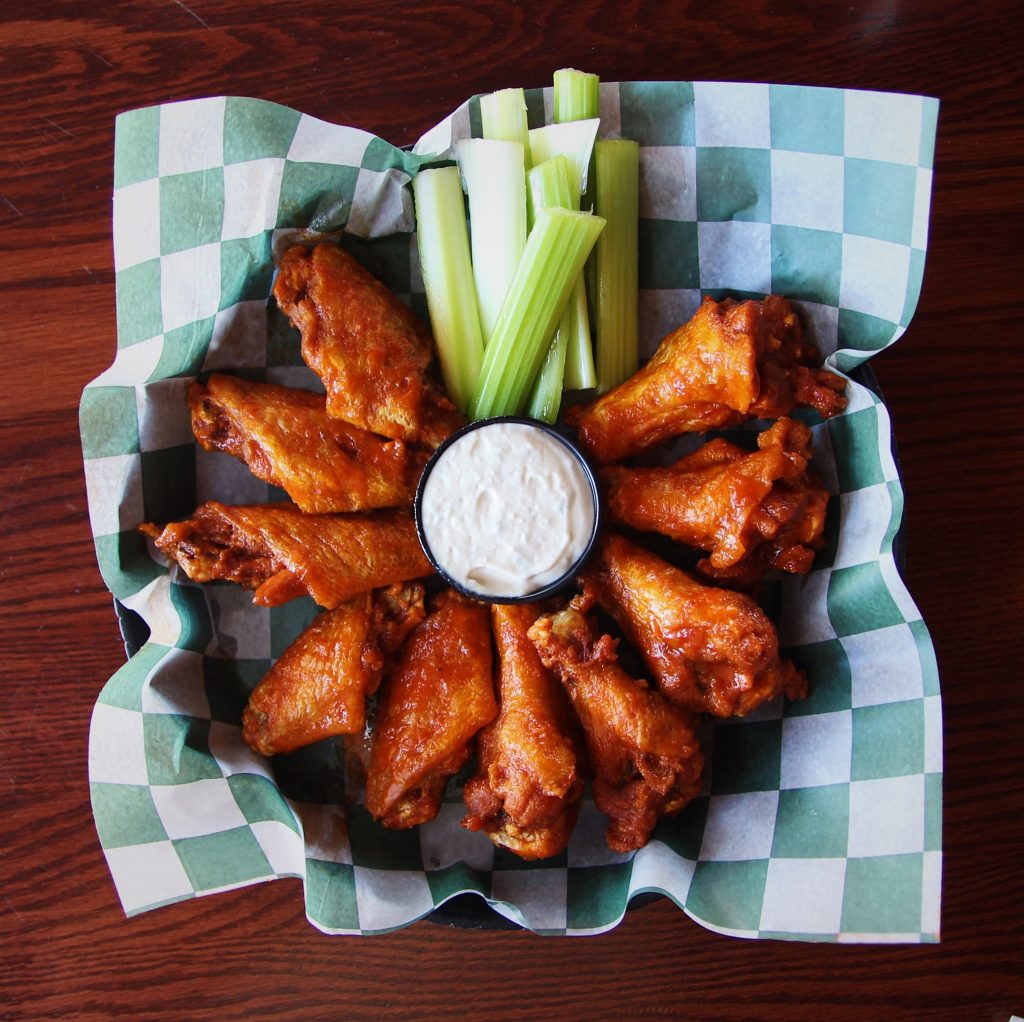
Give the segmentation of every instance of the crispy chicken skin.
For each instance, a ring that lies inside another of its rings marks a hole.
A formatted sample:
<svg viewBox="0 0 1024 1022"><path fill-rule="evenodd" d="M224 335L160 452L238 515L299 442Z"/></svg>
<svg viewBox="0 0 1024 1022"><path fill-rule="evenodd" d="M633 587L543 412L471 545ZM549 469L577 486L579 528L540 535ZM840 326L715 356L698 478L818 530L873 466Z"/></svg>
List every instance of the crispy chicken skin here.
<svg viewBox="0 0 1024 1022"><path fill-rule="evenodd" d="M756 603L746 595L701 584L685 572L616 534L607 533L581 579L585 594L580 603L585 607L595 598L615 620L633 646L640 652L662 692L674 703L692 712L706 712L719 717L742 716L783 692L792 700L806 695L806 677L792 663L779 657L777 632L772 622Z"/></svg>
<svg viewBox="0 0 1024 1022"><path fill-rule="evenodd" d="M807 469L811 456L811 430L803 424L784 417L759 435L757 452L749 452L718 438L666 468L606 467L599 472L606 496L605 508L612 522L647 531L656 531L710 554L698 564L698 571L717 579L751 581L772 567L793 573L806 573L822 544L828 493Z"/></svg>
<svg viewBox="0 0 1024 1022"><path fill-rule="evenodd" d="M324 396L301 390L214 374L204 384L193 383L188 392L193 431L200 444L208 451L222 451L241 459L258 478L283 488L301 509L308 513L346 512L411 505L416 483L429 453L398 440L389 441L327 415Z"/></svg>
<svg viewBox="0 0 1024 1022"><path fill-rule="evenodd" d="M581 721L593 776L592 790L597 807L611 818L605 836L610 849L625 853L645 846L659 818L679 812L699 791L703 759L693 728L693 718L642 681L632 678L618 665L614 639L607 635L598 636L595 625L583 615L580 601L573 601L560 613L539 618L528 632L544 664L559 676Z"/></svg>
<svg viewBox="0 0 1024 1022"><path fill-rule="evenodd" d="M464 799L469 812L461 824L471 830L484 830L496 845L507 848L523 859L534 860L562 853L568 843L576 818L583 785L576 726L565 694L555 677L543 666L527 632L543 609L537 604L492 605L491 611L492 628L500 660L499 687L500 711L497 719L480 733L478 744L478 773L464 787Z"/></svg>
<svg viewBox="0 0 1024 1022"><path fill-rule="evenodd" d="M427 372L433 358L433 346L427 327L380 282L339 246L323 243L311 249L302 245L291 246L282 257L273 290L277 303L302 334L301 355L322 380L327 393L327 414L388 438L436 447L465 421Z"/></svg>
<svg viewBox="0 0 1024 1022"><path fill-rule="evenodd" d="M149 523L139 526L141 532L153 538L159 550L178 563L192 581L228 580L255 591L253 602L262 606L274 606L308 593L320 606L330 609L369 589L428 575L433 572L420 547L411 514L397 510L345 515L307 515L290 503L244 506L230 506L211 501L200 506L189 519L161 527Z"/></svg>
<svg viewBox="0 0 1024 1022"><path fill-rule="evenodd" d="M366 807L386 828L403 829L426 822L437 816L446 780L463 766L470 756L472 739L481 728L493 721L497 711L492 679L492 656L487 607L448 590L438 595L427 618L412 632L399 654L395 668L382 684L366 783Z"/></svg>
<svg viewBox="0 0 1024 1022"><path fill-rule="evenodd" d="M800 322L787 299L770 294L762 301L716 301L707 296L692 319L662 340L657 352L637 373L590 405L569 410L566 420L577 427L584 451L600 463L618 461L678 435L724 428L753 417L777 418L789 413L795 405L811 406L826 418L845 408L844 382L838 375L808 365L819 358L814 346L804 341Z"/></svg>
<svg viewBox="0 0 1024 1022"><path fill-rule="evenodd" d="M255 751L268 756L293 750L328 737L362 733L366 722L365 699L378 688L387 657L395 652L395 644L424 618L423 586L416 584L363 593L322 614L286 649L253 691L243 715L243 738Z"/></svg>

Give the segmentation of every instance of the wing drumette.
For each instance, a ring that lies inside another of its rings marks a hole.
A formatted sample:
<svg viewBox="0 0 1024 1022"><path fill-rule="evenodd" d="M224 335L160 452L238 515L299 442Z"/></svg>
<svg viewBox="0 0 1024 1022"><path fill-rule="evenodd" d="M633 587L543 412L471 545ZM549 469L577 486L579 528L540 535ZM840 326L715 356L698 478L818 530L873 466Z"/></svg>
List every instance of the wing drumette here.
<svg viewBox="0 0 1024 1022"><path fill-rule="evenodd" d="M703 757L694 733L692 717L642 682L631 677L618 665L614 641L609 635L599 636L593 624L582 614L580 601L574 601L560 613L539 618L528 632L544 664L561 678L582 724L594 779L592 789L597 807L611 818L605 835L610 848L625 853L645 845L660 816L678 813L699 791Z"/></svg>
<svg viewBox="0 0 1024 1022"><path fill-rule="evenodd" d="M361 733L366 723L365 699L376 691L388 656L393 655L402 638L425 617L422 585L394 586L374 593L368 592L351 598L332 610L325 611L286 649L253 691L243 716L243 737L254 750L268 756L288 752L330 736Z"/></svg>
<svg viewBox="0 0 1024 1022"><path fill-rule="evenodd" d="M542 611L538 604L492 605L491 612L493 631L500 658L499 692L500 708L498 719L481 732L478 743L479 773L464 787L464 798L469 812L462 825L472 830L484 830L495 843L526 859L539 859L558 854L567 846L576 818L583 787L573 714L559 683L543 665L526 632Z"/></svg>
<svg viewBox="0 0 1024 1022"><path fill-rule="evenodd" d="M744 594L704 585L662 559L610 532L603 537L597 558L591 561L581 579L586 589L610 613L642 656L665 696L691 712L706 712L722 717L747 714L757 706L784 692L791 700L806 695L806 677L792 663L778 656L778 638L774 625L754 601Z"/></svg>
<svg viewBox="0 0 1024 1022"><path fill-rule="evenodd" d="M382 685L366 785L366 808L387 827L401 829L429 821L437 815L445 782L468 761L472 736L494 719L497 711L491 674L491 648L487 606L464 598L450 590L439 594L428 617L412 632L399 655L395 669Z"/></svg>
<svg viewBox="0 0 1024 1022"><path fill-rule="evenodd" d="M345 512L411 505L413 491L429 452L409 447L400 440L387 440L327 415L324 396L305 391L214 374L204 384L194 383L189 390L193 432L205 450L224 451L244 461L255 476L284 489L302 510L308 513Z"/></svg>
<svg viewBox="0 0 1024 1022"><path fill-rule="evenodd" d="M193 581L228 580L255 590L254 604L273 607L307 593L320 605L329 609L366 590L431 574L432 570L421 549L410 513L390 511L345 515L308 515L288 503L247 506L229 506L210 501L200 506L189 519L160 528L148 523L138 528L154 539L159 550L176 561Z"/></svg>
<svg viewBox="0 0 1024 1022"><path fill-rule="evenodd" d="M608 467L599 472L606 489L606 509L612 521L639 529L658 532L711 554L697 565L699 572L720 580L754 581L771 567L802 574L810 569L816 550L821 549L828 493L806 469L811 456L811 433L808 427L792 419L782 419L758 436L758 451L749 453L723 439L716 439L667 468Z"/></svg>
<svg viewBox="0 0 1024 1022"><path fill-rule="evenodd" d="M381 283L344 250L333 244L319 244L313 250L298 244L286 250L273 291L279 306L302 333L301 355L326 386L328 415L389 438L435 447L465 421L427 372L433 358L433 346L427 327Z"/></svg>
<svg viewBox="0 0 1024 1022"><path fill-rule="evenodd" d="M844 381L835 374L808 366L819 358L816 348L804 341L800 321L787 300L771 294L762 301L715 301L707 296L692 320L664 338L654 356L636 374L589 406L571 410L567 418L578 427L580 442L587 453L602 464L616 461L680 434L723 428L753 417L777 418L790 412L795 405L810 405L826 418L845 408Z"/></svg>

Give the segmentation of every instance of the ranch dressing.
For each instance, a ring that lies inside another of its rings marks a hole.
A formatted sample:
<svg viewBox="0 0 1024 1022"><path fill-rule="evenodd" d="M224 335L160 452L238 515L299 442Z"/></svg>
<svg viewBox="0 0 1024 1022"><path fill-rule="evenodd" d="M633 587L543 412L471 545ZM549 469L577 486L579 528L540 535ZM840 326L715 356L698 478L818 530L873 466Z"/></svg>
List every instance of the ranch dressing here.
<svg viewBox="0 0 1024 1022"><path fill-rule="evenodd" d="M573 452L556 437L539 427L513 422L492 422L464 434L444 450L434 464L422 490L420 517L424 538L437 565L458 584L479 596L514 597L534 593L564 576L584 552L594 529L596 510L588 475Z"/></svg>

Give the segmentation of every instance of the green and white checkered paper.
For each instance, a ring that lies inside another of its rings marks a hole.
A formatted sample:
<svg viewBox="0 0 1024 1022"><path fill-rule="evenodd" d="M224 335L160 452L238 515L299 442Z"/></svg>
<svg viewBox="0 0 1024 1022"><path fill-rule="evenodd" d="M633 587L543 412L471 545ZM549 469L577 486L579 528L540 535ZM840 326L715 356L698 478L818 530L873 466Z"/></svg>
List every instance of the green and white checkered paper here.
<svg viewBox="0 0 1024 1022"><path fill-rule="evenodd" d="M811 698L706 728L706 790L678 818L662 821L649 845L631 857L607 850L603 817L587 800L567 853L546 863L524 863L457 825L464 810L454 783L437 820L411 832L385 832L346 796L344 750L333 741L269 762L246 748L238 724L249 690L316 611L307 600L266 611L231 584L196 586L152 557L135 525L184 517L202 500L264 501L276 495L229 456L202 452L192 438L184 391L199 372L218 369L292 385L312 385L293 331L268 300L275 248L297 228L346 226L345 245L397 293L424 313L409 180L460 137L480 130L477 103L469 101L406 153L369 134L253 99L214 98L128 112L117 121L114 208L118 343L116 360L82 395L81 426L91 521L100 568L112 594L147 621L151 639L102 689L91 723L89 770L97 830L126 913L283 876L302 877L309 921L330 933L372 933L407 925L459 892L476 892L506 917L542 933L588 934L614 927L637 892L663 892L703 925L732 935L825 941L935 941L938 935L941 856L941 714L936 666L927 630L897 573L892 546L903 510L886 408L869 390L851 382L848 412L814 428L818 470L832 491L828 544L808 576L774 583L768 593L787 651L810 674ZM602 135L632 137L641 143L641 329L646 351L694 311L702 295L792 296L832 367L847 371L897 339L911 320L922 282L938 103L918 96L755 84L622 83L602 85ZM528 92L531 123L550 120L551 90Z"/></svg>

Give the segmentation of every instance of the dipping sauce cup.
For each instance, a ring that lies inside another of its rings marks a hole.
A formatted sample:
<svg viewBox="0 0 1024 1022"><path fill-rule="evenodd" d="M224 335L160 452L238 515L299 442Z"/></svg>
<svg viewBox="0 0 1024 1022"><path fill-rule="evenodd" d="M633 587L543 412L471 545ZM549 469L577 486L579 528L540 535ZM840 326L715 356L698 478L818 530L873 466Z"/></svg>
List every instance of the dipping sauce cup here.
<svg viewBox="0 0 1024 1022"><path fill-rule="evenodd" d="M552 426L526 418L506 416L473 422L455 433L436 450L421 474L414 502L415 523L422 548L434 568L452 587L467 596L496 603L513 603L543 599L568 585L583 565L596 540L600 514L599 490L593 471L575 445Z"/></svg>

